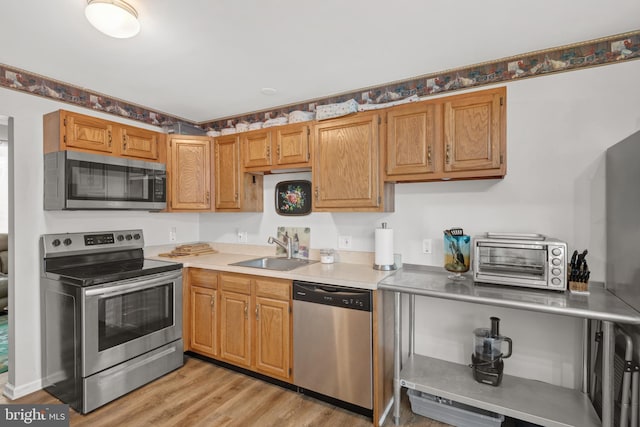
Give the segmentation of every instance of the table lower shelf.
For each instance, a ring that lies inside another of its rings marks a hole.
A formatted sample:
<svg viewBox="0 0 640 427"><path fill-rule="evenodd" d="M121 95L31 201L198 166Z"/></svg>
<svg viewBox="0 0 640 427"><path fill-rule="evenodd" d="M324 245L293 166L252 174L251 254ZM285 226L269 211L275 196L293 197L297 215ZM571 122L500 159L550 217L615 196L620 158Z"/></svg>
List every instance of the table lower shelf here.
<svg viewBox="0 0 640 427"><path fill-rule="evenodd" d="M471 368L465 365L419 355L412 355L405 363L400 375L401 386L431 394L514 418L550 427L577 427L600 426L601 422L596 413L587 395L578 391L541 382L503 374L501 386L495 387L477 382L473 379Z"/></svg>

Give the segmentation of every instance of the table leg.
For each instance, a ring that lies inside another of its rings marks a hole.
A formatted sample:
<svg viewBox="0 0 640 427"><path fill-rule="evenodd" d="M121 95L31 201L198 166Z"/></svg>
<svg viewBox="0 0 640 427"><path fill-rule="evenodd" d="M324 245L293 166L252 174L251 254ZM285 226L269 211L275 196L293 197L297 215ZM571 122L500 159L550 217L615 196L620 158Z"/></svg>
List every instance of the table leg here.
<svg viewBox="0 0 640 427"><path fill-rule="evenodd" d="M408 352L409 356L415 354L415 294L409 294L409 320L408 329L409 335Z"/></svg>
<svg viewBox="0 0 640 427"><path fill-rule="evenodd" d="M590 380L591 360L591 319L583 319L583 344L582 342L583 359L582 365L583 370L582 387L581 389L583 393L588 394L590 390L590 386L591 378Z"/></svg>
<svg viewBox="0 0 640 427"><path fill-rule="evenodd" d="M603 342L602 355L602 427L613 427L614 421L613 411L614 395L614 363L615 341L614 323L609 321L602 321Z"/></svg>
<svg viewBox="0 0 640 427"><path fill-rule="evenodd" d="M400 339L401 335L401 296L400 292L394 292L394 368L393 391L394 400L393 407L393 416L394 424L398 426L400 419L400 406L401 390L400 381L401 359L401 343Z"/></svg>

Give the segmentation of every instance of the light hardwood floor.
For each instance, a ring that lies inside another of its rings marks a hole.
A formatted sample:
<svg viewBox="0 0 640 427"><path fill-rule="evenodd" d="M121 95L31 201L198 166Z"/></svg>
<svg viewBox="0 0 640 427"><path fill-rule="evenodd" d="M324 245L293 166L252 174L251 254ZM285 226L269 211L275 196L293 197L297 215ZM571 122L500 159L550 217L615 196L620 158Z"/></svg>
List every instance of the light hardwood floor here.
<svg viewBox="0 0 640 427"><path fill-rule="evenodd" d="M276 427L321 426L367 427L372 425L370 419L295 392L198 359L187 357L183 367L84 416L71 410L70 425L87 427L164 426L200 426L204 427L223 426L272 426ZM402 401L401 425L416 427L440 427L444 424L413 414L410 410L406 394ZM42 390L12 401L0 396L0 404L48 404L61 402ZM389 416L383 427L390 427L394 425Z"/></svg>

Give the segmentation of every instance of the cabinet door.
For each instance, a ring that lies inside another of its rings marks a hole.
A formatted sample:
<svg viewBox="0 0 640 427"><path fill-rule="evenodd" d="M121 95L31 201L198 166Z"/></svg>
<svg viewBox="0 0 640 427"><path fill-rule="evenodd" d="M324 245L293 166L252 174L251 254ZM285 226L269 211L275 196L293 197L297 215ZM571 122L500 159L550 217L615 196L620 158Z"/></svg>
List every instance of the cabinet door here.
<svg viewBox="0 0 640 427"><path fill-rule="evenodd" d="M315 208L327 208L347 210L351 208L375 208L380 206L379 157L379 128L380 120L378 114L367 114L320 123L314 126L314 156L313 179Z"/></svg>
<svg viewBox="0 0 640 427"><path fill-rule="evenodd" d="M210 141L206 138L184 138L177 136L170 138L171 160L169 175L171 188L170 201L171 209L182 210L211 210L211 194L210 187L211 183L210 166Z"/></svg>
<svg viewBox="0 0 640 427"><path fill-rule="evenodd" d="M121 127L121 137L122 139L121 154L125 156L154 160L158 159L158 134L155 132L127 126Z"/></svg>
<svg viewBox="0 0 640 427"><path fill-rule="evenodd" d="M112 123L104 120L87 116L77 114L66 113L63 120L65 129L64 138L64 143L67 148L72 148L83 149L106 153L112 153L112 142L115 137Z"/></svg>
<svg viewBox="0 0 640 427"><path fill-rule="evenodd" d="M256 356L255 367L258 372L288 380L290 376L290 359L291 349L289 301L282 301L269 298L257 297L255 310L256 324L255 346Z"/></svg>
<svg viewBox="0 0 640 427"><path fill-rule="evenodd" d="M284 127L276 130L276 165L283 165L309 166L310 157L309 140L310 133L309 126L305 125L295 125Z"/></svg>
<svg viewBox="0 0 640 427"><path fill-rule="evenodd" d="M220 294L220 309L221 313L220 324L220 355L221 359L233 364L246 367L251 366L249 315L250 295L221 290Z"/></svg>
<svg viewBox="0 0 640 427"><path fill-rule="evenodd" d="M435 171L437 147L442 143L437 140L437 127L440 122L437 118L437 111L442 111L433 103L417 103L391 109L387 112L386 171L388 176L415 174L429 174Z"/></svg>
<svg viewBox="0 0 640 427"><path fill-rule="evenodd" d="M237 210L241 208L240 199L240 194L241 190L240 186L239 161L239 138L236 136L218 138L214 141L215 157L215 205L216 209L230 209Z"/></svg>
<svg viewBox="0 0 640 427"><path fill-rule="evenodd" d="M207 288L193 286L191 289L191 319L190 348L194 351L212 356L218 355L217 325L216 306L216 290Z"/></svg>
<svg viewBox="0 0 640 427"><path fill-rule="evenodd" d="M503 163L502 159L504 142L504 116L503 112L504 104L504 87L497 90L486 91L453 97L445 102L444 106L445 172L468 171L490 169L500 169Z"/></svg>
<svg viewBox="0 0 640 427"><path fill-rule="evenodd" d="M272 132L269 130L261 130L263 131L250 132L242 136L243 165L245 168L269 166L272 164L271 158Z"/></svg>

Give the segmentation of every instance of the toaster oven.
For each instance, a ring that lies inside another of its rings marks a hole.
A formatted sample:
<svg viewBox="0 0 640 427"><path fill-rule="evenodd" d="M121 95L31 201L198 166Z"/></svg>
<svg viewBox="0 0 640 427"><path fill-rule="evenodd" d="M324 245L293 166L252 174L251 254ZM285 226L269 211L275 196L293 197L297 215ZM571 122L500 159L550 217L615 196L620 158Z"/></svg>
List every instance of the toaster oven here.
<svg viewBox="0 0 640 427"><path fill-rule="evenodd" d="M539 234L507 233L487 233L486 235L473 237L473 276L475 282L565 291L567 287L567 244L562 241Z"/></svg>

